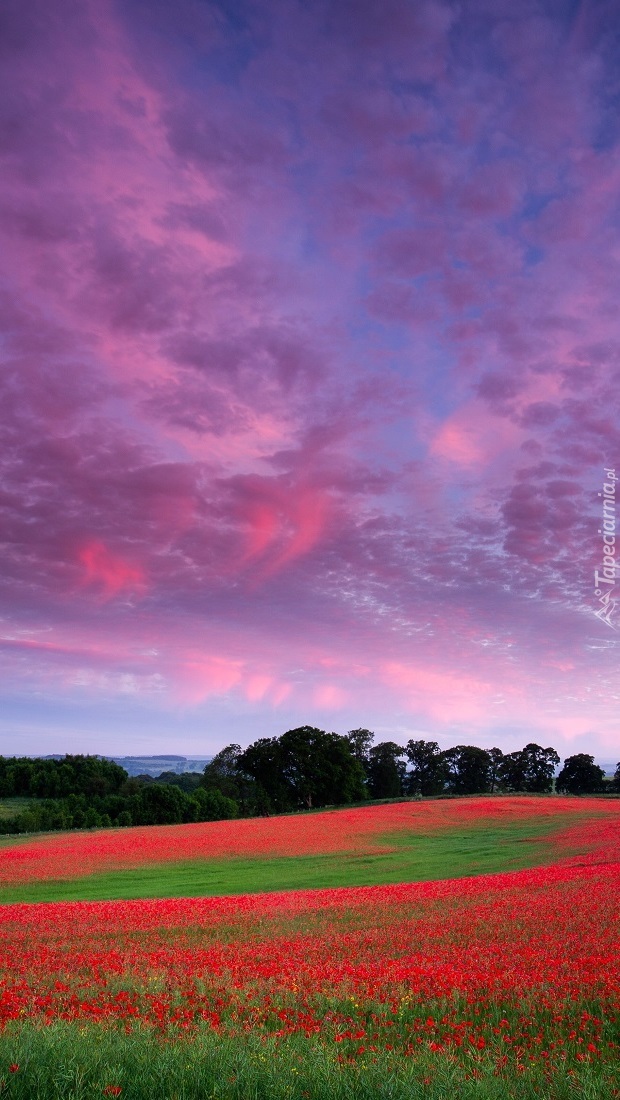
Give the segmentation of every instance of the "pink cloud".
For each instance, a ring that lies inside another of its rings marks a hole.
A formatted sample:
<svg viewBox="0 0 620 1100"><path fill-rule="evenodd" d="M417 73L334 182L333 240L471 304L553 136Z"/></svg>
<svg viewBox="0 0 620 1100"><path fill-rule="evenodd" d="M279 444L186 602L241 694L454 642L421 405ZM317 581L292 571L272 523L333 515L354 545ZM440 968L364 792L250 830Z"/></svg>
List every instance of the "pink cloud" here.
<svg viewBox="0 0 620 1100"><path fill-rule="evenodd" d="M405 698L408 706L415 711L447 724L458 722L476 722L487 717L497 690L493 685L466 674L453 674L442 669L437 670L427 667L416 667L390 662L385 664L383 671L384 682L397 689Z"/></svg>
<svg viewBox="0 0 620 1100"><path fill-rule="evenodd" d="M242 662L222 656L196 655L186 652L183 656L183 661L175 677L183 704L197 704L213 695L224 695L239 684L242 678Z"/></svg>
<svg viewBox="0 0 620 1100"><path fill-rule="evenodd" d="M245 687L246 696L251 702L255 702L264 698L266 694L273 686L273 679L269 676L254 675L249 678Z"/></svg>
<svg viewBox="0 0 620 1100"><path fill-rule="evenodd" d="M330 516L331 506L328 496L317 489L302 486L288 487L275 482L255 481L246 487L246 498L241 504L244 522L247 528L246 545L241 558L231 566L234 570L251 568L254 583L258 583L280 571L292 562L310 552L325 534ZM252 489L252 496L247 500L247 488Z"/></svg>
<svg viewBox="0 0 620 1100"><path fill-rule="evenodd" d="M85 570L81 584L94 589L104 599L110 599L125 591L132 594L143 592L146 583L144 572L140 566L133 564L114 554L101 541L93 540L84 545L78 552L78 560Z"/></svg>
<svg viewBox="0 0 620 1100"><path fill-rule="evenodd" d="M483 453L474 433L469 425L459 425L452 420L444 423L437 433L431 444L430 454L435 457L439 457L458 466L479 466L483 458Z"/></svg>
<svg viewBox="0 0 620 1100"><path fill-rule="evenodd" d="M342 709L348 700L348 695L342 688L334 684L325 683L317 686L314 693L314 703L320 709Z"/></svg>
<svg viewBox="0 0 620 1100"><path fill-rule="evenodd" d="M21 708L38 698L93 701L92 724L102 700L222 715L253 733L256 713L268 722L312 720L312 710L337 709L343 722L399 725L401 710L439 730L529 728L534 721L560 731L600 729L601 744L613 742L613 705L608 686L617 662L616 642L590 608L602 465L620 466L617 183L620 172L614 108L606 98L615 71L599 15L584 6L575 18L541 5L411 3L315 5L265 3L230 20L212 3L51 5L36 1L7 6L0 111L0 235L5 261L0 308L6 355L0 382L0 510L7 683L22 685ZM47 643L18 631L51 629Z"/></svg>

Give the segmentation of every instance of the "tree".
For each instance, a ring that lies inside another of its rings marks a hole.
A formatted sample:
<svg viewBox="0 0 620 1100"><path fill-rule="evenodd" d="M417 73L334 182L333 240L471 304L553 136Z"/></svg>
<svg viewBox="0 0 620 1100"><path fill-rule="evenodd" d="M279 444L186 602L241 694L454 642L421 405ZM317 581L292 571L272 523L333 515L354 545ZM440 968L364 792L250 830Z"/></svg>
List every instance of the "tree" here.
<svg viewBox="0 0 620 1100"><path fill-rule="evenodd" d="M127 774L119 765L98 756L68 755L62 758L0 758L0 796L22 795L26 797L49 798L63 798L71 794L104 795L117 791L126 780Z"/></svg>
<svg viewBox="0 0 620 1100"><path fill-rule="evenodd" d="M254 778L269 800L270 807L279 812L302 807L312 807L363 800L366 796L363 768L352 752L347 738L309 726L304 726L288 731L279 738L262 738L248 747L239 757L237 766Z"/></svg>
<svg viewBox="0 0 620 1100"><path fill-rule="evenodd" d="M192 817L193 806L191 798L178 788L168 785L153 784L143 786L136 801L137 805L135 811L132 815L136 824L146 825L159 824L179 824Z"/></svg>
<svg viewBox="0 0 620 1100"><path fill-rule="evenodd" d="M594 763L593 756L583 753L579 753L565 759L564 764L556 780L556 790L576 795L600 792L604 789L605 771Z"/></svg>
<svg viewBox="0 0 620 1100"><path fill-rule="evenodd" d="M490 792L494 793L501 784L501 773L504 756L503 751L496 747L489 749L490 765L489 776Z"/></svg>
<svg viewBox="0 0 620 1100"><path fill-rule="evenodd" d="M539 793L546 793L552 791L555 768L560 763L560 759L556 751L552 747L544 748L534 743L530 743L521 750L505 755L500 769L499 776L503 786L512 791Z"/></svg>
<svg viewBox="0 0 620 1100"><path fill-rule="evenodd" d="M409 740L405 751L411 767L407 775L407 785L408 793L430 796L442 793L445 786L447 770L443 755L436 742L420 740Z"/></svg>
<svg viewBox="0 0 620 1100"><path fill-rule="evenodd" d="M240 762L242 751L238 744L233 743L221 750L205 767L199 786L209 790L217 790L226 797L234 801L242 815L264 814L273 808L267 794L248 770L243 768Z"/></svg>
<svg viewBox="0 0 620 1100"><path fill-rule="evenodd" d="M442 753L447 770L447 783L451 792L458 795L487 793L490 789L492 760L490 754L486 750L473 746L457 746Z"/></svg>
<svg viewBox="0 0 620 1100"><path fill-rule="evenodd" d="M348 739L333 733L327 733L315 727L304 726L286 732L279 740L283 777L294 805L312 807L352 802L365 799L366 795L364 783L365 777L362 766L352 753Z"/></svg>
<svg viewBox="0 0 620 1100"><path fill-rule="evenodd" d="M204 768L200 785L206 789L218 789L223 794L236 800L239 794L238 783L238 762L242 752L241 748L238 744L232 743L220 751Z"/></svg>
<svg viewBox="0 0 620 1100"><path fill-rule="evenodd" d="M78 789L88 796L99 795L103 796L117 792L122 786L129 774L119 765L114 762L99 757L79 755L77 756L65 756L63 763L72 767L76 776Z"/></svg>
<svg viewBox="0 0 620 1100"><path fill-rule="evenodd" d="M11 796L32 796L32 781L34 777L36 764L39 762L25 758L3 758L3 779L1 789L2 795Z"/></svg>
<svg viewBox="0 0 620 1100"><path fill-rule="evenodd" d="M260 805L260 813L285 812L295 807L291 799L291 790L283 775L284 768L280 743L277 738L259 738L237 757L237 770L249 775L255 782L255 793Z"/></svg>
<svg viewBox="0 0 620 1100"><path fill-rule="evenodd" d="M382 798L397 798L403 794L404 784L406 774L405 751L402 746L390 741L381 743L369 749L366 771L370 796L377 799Z"/></svg>
<svg viewBox="0 0 620 1100"><path fill-rule="evenodd" d="M620 794L620 761L617 765L612 785L614 791Z"/></svg>
<svg viewBox="0 0 620 1100"><path fill-rule="evenodd" d="M195 821L229 820L238 816L238 810L237 803L232 799L227 797L215 788L207 790L201 787L195 791L191 797L195 805Z"/></svg>
<svg viewBox="0 0 620 1100"><path fill-rule="evenodd" d="M374 737L373 732L363 728L360 728L349 731L346 737L353 755L363 767L365 773L367 773L369 759L369 755Z"/></svg>
<svg viewBox="0 0 620 1100"><path fill-rule="evenodd" d="M154 782L161 784L167 784L178 787L186 793L193 793L201 784L202 776L198 773L193 773L189 772L181 773L166 771L154 778Z"/></svg>

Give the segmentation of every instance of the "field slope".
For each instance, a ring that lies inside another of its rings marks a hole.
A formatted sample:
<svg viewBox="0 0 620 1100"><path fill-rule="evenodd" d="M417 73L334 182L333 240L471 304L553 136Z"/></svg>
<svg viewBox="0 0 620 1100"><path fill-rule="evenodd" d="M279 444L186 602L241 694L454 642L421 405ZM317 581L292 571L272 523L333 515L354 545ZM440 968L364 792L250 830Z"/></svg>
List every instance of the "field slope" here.
<svg viewBox="0 0 620 1100"><path fill-rule="evenodd" d="M87 1100L108 1095L130 1100L457 1100L612 1100L620 1096L620 802L550 798L498 798L390 806L261 821L228 823L152 830L149 865L148 830L56 836L3 846L0 861L6 891L75 890L82 900L0 905L0 1095L19 1100ZM207 875L217 865L228 887L241 872L248 876L249 891L239 895L87 900L93 884L133 875L142 891L151 872L168 876L160 892L173 895L188 867L202 866ZM404 866L414 852L427 881L348 886L358 861L402 858ZM264 876L269 865L276 880L285 867L317 867L311 861L328 860L334 880L328 889L272 889Z"/></svg>
<svg viewBox="0 0 620 1100"><path fill-rule="evenodd" d="M510 796L395 803L317 813L178 826L162 826L54 834L32 839L20 838L0 845L0 902L180 896L210 896L274 890L366 885L430 880L517 869L549 863L572 852L587 851L593 840L592 821L609 819L620 812L620 802L570 798Z"/></svg>

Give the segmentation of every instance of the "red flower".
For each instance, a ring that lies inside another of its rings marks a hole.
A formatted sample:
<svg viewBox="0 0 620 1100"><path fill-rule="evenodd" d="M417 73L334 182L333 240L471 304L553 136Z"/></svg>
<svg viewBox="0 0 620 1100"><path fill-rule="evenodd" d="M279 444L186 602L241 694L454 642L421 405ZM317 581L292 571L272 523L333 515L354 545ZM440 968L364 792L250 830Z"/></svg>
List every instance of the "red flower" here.
<svg viewBox="0 0 620 1100"><path fill-rule="evenodd" d="M474 1080L477 1067L516 1077L535 1063L548 1079L574 1062L617 1063L618 1044L610 1043L608 1025L618 1021L618 969L608 961L617 958L620 869L620 802L604 804L596 821L571 828L571 844L589 845L598 857L565 855L555 865L461 879L225 897L174 898L0 906L3 934L0 949L0 1031L6 1021L25 1018L47 1025L57 1019L125 1030L150 1027L158 1034L193 1034L207 1028L244 1037L251 1033L266 1041L298 1034L329 1044L342 1065L384 1049L417 1061L426 1050L437 1063L458 1061ZM547 805L555 815L564 800L475 799L460 804L459 816L478 821L496 805L516 821ZM374 808L373 827L400 827L419 813L415 804ZM153 827L153 859L169 837L201 839L195 826ZM350 845L372 837L369 825L363 836L361 810L339 812ZM333 813L305 818L318 845L318 827L332 830L322 838L336 844ZM425 809L437 825L455 823L458 809L439 801ZM269 822L254 819L258 848L281 843ZM10 851L17 872L26 845L0 849L0 878ZM216 822L213 835L232 843L239 822ZM105 1097L123 1096L120 1084L99 1085ZM296 837L287 837L301 849L312 837L298 826ZM90 834L96 856L103 834Z"/></svg>
<svg viewBox="0 0 620 1100"><path fill-rule="evenodd" d="M507 796L501 798L483 796L455 802L400 803L338 811L336 828L332 812L264 819L244 819L172 826L142 826L89 833L80 831L23 841L18 847L8 846L0 849L0 881L4 884L56 878L70 878L110 869L139 867L154 862L177 862L181 860L227 858L243 852L257 856L289 856L358 851L366 853L389 832L439 831L484 821L519 822L534 817L561 818L569 812L593 809L599 820L573 824L557 842L559 854L567 854L585 838L592 847L601 848L608 826L613 834L618 811L612 803L605 806L610 822L600 821L601 803L593 800L547 797Z"/></svg>

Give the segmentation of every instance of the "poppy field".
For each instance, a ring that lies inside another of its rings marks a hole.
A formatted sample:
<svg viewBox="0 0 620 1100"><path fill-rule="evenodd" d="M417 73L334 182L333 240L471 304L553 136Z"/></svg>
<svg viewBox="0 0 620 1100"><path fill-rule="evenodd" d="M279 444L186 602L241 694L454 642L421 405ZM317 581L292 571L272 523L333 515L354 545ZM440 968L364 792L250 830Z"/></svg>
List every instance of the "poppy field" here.
<svg viewBox="0 0 620 1100"><path fill-rule="evenodd" d="M169 896L217 895L272 890L367 885L445 878L523 868L556 860L559 853L588 844L587 828L596 830L596 821L612 812L617 803L593 799L514 796L484 797L462 799L402 802L313 813L183 825L155 826L48 834L43 836L0 841L0 901L49 901Z"/></svg>
<svg viewBox="0 0 620 1100"><path fill-rule="evenodd" d="M483 832L502 816L554 820L558 827L547 835L545 864L526 869L421 882L206 897L16 904L0 906L0 1096L22 1097L245 1098L408 1097L544 1097L620 1097L620 923L620 802L598 800L531 799L487 799L368 808L332 832L343 849L368 845L399 814L428 812L438 833L462 829L465 816ZM300 845L304 827L296 823L279 843ZM276 819L264 822L262 858ZM66 836L66 844L86 843L90 837ZM327 813L285 821L312 823Z"/></svg>

